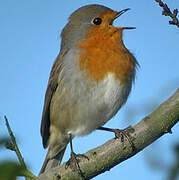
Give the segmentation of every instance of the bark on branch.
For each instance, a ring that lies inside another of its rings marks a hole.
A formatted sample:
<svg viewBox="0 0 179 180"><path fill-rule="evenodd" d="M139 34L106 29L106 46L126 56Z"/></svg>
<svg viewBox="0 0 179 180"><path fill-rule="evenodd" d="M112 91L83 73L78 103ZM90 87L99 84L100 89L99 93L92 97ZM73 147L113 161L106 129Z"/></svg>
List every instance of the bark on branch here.
<svg viewBox="0 0 179 180"><path fill-rule="evenodd" d="M162 104L152 113L148 116L143 119L136 125L132 128L132 132L130 133L134 147L135 147L135 152L129 142L125 137L124 143L117 139L112 139L108 141L104 144L96 148L89 151L84 154L90 159L88 160L84 158L80 161L80 165L81 169L84 174L84 180L90 179L104 172L109 170L118 164L134 155L162 136L167 133L171 133L171 129L179 120L179 88L175 94ZM77 180L82 179L78 172L73 170L70 168L65 169L65 163L58 167L52 169L45 173L40 175L37 179L40 180Z"/></svg>

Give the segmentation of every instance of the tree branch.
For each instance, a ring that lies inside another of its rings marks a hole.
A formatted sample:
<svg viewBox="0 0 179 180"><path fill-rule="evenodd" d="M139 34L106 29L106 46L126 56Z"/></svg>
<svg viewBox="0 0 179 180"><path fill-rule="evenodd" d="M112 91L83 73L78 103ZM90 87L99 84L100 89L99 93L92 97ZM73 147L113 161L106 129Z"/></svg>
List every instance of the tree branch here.
<svg viewBox="0 0 179 180"><path fill-rule="evenodd" d="M132 128L134 130L130 134L133 144L135 148L135 152L130 143L125 138L124 143L117 139L112 139L100 146L85 153L89 160L81 159L80 164L81 169L84 174L84 180L90 179L104 172L109 170L113 167L125 160L129 158L142 150L157 139L163 135L167 133L171 133L171 129L179 120L179 88L176 93L170 98L158 107L155 111L145 118ZM70 168L65 169L65 163L58 167L52 169L40 175L37 179L40 180L50 180L54 179L61 180L77 180L82 179L78 172L74 171Z"/></svg>
<svg viewBox="0 0 179 180"><path fill-rule="evenodd" d="M160 0L155 0L159 5L159 6L163 8L162 15L171 17L172 20L168 22L170 23L168 24L176 25L179 29L179 21L177 17L178 11L178 9L174 9L172 13L170 9L167 5L167 4L164 3Z"/></svg>

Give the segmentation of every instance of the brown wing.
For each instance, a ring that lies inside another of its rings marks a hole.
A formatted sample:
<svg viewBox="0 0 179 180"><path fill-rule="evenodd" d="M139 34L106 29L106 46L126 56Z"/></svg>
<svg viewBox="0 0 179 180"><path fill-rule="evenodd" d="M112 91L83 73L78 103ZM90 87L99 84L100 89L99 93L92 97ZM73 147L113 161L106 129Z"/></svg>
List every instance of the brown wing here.
<svg viewBox="0 0 179 180"><path fill-rule="evenodd" d="M45 96L45 98L43 110L41 124L41 134L42 138L43 146L45 149L48 145L48 141L50 134L50 130L49 132L50 126L50 106L51 100L53 96L54 92L55 92L58 85L58 76L61 69L61 59L64 54L63 52L63 55L61 54L57 57L54 63L51 71Z"/></svg>

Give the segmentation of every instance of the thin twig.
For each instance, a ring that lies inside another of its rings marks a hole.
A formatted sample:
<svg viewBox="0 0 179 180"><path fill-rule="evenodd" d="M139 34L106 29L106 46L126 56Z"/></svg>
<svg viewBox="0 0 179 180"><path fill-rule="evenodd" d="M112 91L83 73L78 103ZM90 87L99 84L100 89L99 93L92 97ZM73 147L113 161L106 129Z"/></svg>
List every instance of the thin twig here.
<svg viewBox="0 0 179 180"><path fill-rule="evenodd" d="M8 149L15 151L16 154L21 165L26 168L26 165L22 156L16 142L15 136L14 136L9 124L8 120L6 116L4 116L6 123L6 124L9 134L11 138L11 143L8 144Z"/></svg>
<svg viewBox="0 0 179 180"><path fill-rule="evenodd" d="M168 24L175 25L179 28L179 21L177 17L178 11L178 9L174 9L172 13L171 11L167 4L162 2L161 0L155 0L159 5L159 6L163 8L162 15L168 16L171 17L172 20L168 22L170 23Z"/></svg>
<svg viewBox="0 0 179 180"><path fill-rule="evenodd" d="M10 127L8 120L6 116L4 116L6 123L6 124L8 131L9 134L11 139L11 142L10 142L5 146L9 149L15 151L16 154L18 158L20 164L24 169L24 176L31 179L35 179L37 177L28 170L23 158L19 149L17 145L15 137Z"/></svg>

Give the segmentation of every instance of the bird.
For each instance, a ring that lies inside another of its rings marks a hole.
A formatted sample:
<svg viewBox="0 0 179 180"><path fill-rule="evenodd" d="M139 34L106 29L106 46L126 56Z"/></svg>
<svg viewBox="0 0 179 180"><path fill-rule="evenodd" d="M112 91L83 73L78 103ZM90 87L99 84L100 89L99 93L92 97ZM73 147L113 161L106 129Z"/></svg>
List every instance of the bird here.
<svg viewBox="0 0 179 180"><path fill-rule="evenodd" d="M98 129L108 130L102 126L113 117L126 102L131 91L132 85L135 79L136 70L138 65L137 61L133 54L125 47L123 40L123 30L128 29L135 29L132 27L117 27L113 26L114 20L129 10L129 8L119 11L112 10L112 9L102 5L94 4L89 4L78 9L70 15L67 25L63 29L61 33L61 44L60 51L53 65L50 75L45 96L44 104L41 123L41 134L44 149L48 147L48 151L45 160L41 169L40 174L60 164L66 148L69 142L72 148L72 139L77 136L84 136Z"/></svg>

